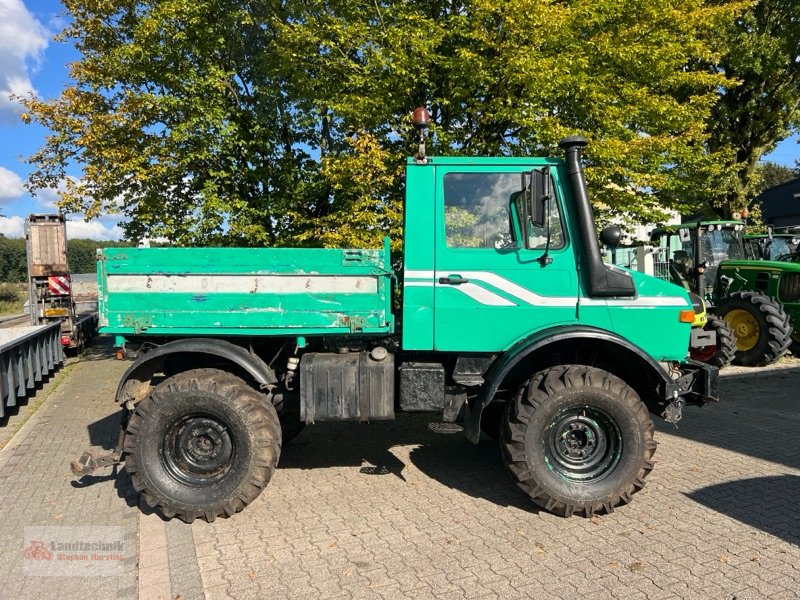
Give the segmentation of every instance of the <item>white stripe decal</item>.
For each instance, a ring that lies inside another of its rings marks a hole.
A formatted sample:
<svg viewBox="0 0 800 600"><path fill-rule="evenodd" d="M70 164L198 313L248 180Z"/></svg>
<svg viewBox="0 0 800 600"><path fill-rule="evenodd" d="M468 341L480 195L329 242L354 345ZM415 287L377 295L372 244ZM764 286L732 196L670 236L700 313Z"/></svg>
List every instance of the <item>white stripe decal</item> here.
<svg viewBox="0 0 800 600"><path fill-rule="evenodd" d="M492 306L516 306L516 304L482 287L472 283L466 283L457 285L436 284L436 288L443 288L454 289L463 293L482 304Z"/></svg>
<svg viewBox="0 0 800 600"><path fill-rule="evenodd" d="M336 293L375 294L378 288L377 277L364 276L284 275L254 275L250 274L236 275L115 275L109 274L107 291L132 293L143 292L182 293L202 294L209 293L250 294L261 293L271 294Z"/></svg>
<svg viewBox="0 0 800 600"><path fill-rule="evenodd" d="M670 307L681 308L692 308L692 303L680 297L664 296L658 296L656 297L647 297L634 300L626 299L616 299L612 298L606 299L601 299L581 298L581 305L599 305L618 306L636 308Z"/></svg>
<svg viewBox="0 0 800 600"><path fill-rule="evenodd" d="M463 277L469 279L476 279L489 284L533 306L574 306L577 302L577 297L542 296L493 273L476 271L468 271L459 273ZM437 272L436 276L445 276L445 272Z"/></svg>
<svg viewBox="0 0 800 600"><path fill-rule="evenodd" d="M405 276L409 278L429 279L448 276L456 273L469 280L475 280L487 283L520 300L532 306L552 306L556 307L575 306L578 301L578 297L548 296L542 296L494 273L479 271L461 271L457 270L447 271L432 271L418 270L406 271ZM692 306L690 302L681 297L671 296L655 296L633 299L608 299L580 298L580 304L594 306L607 306L641 308L656 307L666 307L687 308ZM516 306L512 301L506 304L495 303L492 305L503 306ZM416 285L424 282L407 282L406 285ZM501 296L485 290L490 294L499 298ZM454 287L465 287L469 283Z"/></svg>
<svg viewBox="0 0 800 600"><path fill-rule="evenodd" d="M496 306L517 306L514 303L484 288L472 283L467 283L458 285L436 284L432 281L404 281L405 287L423 287L432 288L432 287L453 289L461 292L483 305Z"/></svg>
<svg viewBox="0 0 800 600"><path fill-rule="evenodd" d="M404 277L407 279L432 279L434 276L434 271L420 270L406 270L404 273Z"/></svg>

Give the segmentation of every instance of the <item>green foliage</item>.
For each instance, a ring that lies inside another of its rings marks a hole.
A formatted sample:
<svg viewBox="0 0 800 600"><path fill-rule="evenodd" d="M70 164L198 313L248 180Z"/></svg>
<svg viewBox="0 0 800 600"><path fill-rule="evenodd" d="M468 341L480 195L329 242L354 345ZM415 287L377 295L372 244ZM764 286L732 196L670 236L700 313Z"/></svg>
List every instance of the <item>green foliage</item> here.
<svg viewBox="0 0 800 600"><path fill-rule="evenodd" d="M20 238L12 239L0 237L0 282L27 282L27 262L25 240ZM125 246L130 244L123 242L113 242L82 239L69 239L67 243L67 255L71 273L96 273L96 248Z"/></svg>
<svg viewBox="0 0 800 600"><path fill-rule="evenodd" d="M19 301L20 297L20 291L19 287L12 284L6 283L2 283L0 286L0 303L15 303Z"/></svg>
<svg viewBox="0 0 800 600"><path fill-rule="evenodd" d="M798 176L791 168L769 161L759 162L756 168L752 191L753 195L758 195L766 190L791 180Z"/></svg>
<svg viewBox="0 0 800 600"><path fill-rule="evenodd" d="M27 259L24 239L18 239L0 238L0 282L22 282L26 281L27 275Z"/></svg>
<svg viewBox="0 0 800 600"><path fill-rule="evenodd" d="M709 147L712 152L725 157L731 177L716 182L718 192L710 203L721 217L728 217L733 210L741 210L759 190L758 160L800 127L800 3L795 0L756 0L742 16L731 23L720 39L726 50L721 60L713 65L715 69L738 81L738 85L722 94L712 113Z"/></svg>
<svg viewBox="0 0 800 600"><path fill-rule="evenodd" d="M0 315L14 315L23 313L24 304L27 299L27 295L25 285L21 283L14 284L10 283L2 283L0 286Z"/></svg>
<svg viewBox="0 0 800 600"><path fill-rule="evenodd" d="M606 213L637 221L657 222L667 209L705 202L730 170L720 154L708 151L707 120L720 92L731 85L725 71L707 67L720 62L719 35L747 3L724 0L523 0L285 1L281 3L253 3L236 0L64 0L73 20L60 38L76 45L83 58L71 65L72 82L54 102L27 98L29 117L51 129L45 145L30 159L36 167L28 183L33 188L59 185L72 163L85 165L81 179L67 179L62 208L94 216L115 210L127 217L126 238L165 237L180 244L376 246L383 235L400 231L403 157L414 148L409 113L414 106L428 104L433 118L428 153L474 155L556 154L558 139L579 132L590 138L587 175L595 198Z"/></svg>

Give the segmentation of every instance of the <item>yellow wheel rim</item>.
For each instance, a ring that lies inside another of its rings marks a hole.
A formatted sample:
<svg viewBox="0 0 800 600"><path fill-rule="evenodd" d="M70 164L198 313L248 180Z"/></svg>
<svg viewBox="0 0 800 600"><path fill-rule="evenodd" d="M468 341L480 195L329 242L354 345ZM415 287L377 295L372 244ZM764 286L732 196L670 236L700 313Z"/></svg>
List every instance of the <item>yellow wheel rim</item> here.
<svg viewBox="0 0 800 600"><path fill-rule="evenodd" d="M747 311L740 309L733 309L725 315L725 319L732 330L736 338L736 345L737 351L746 351L750 350L757 344L760 334L760 328L758 323L754 317Z"/></svg>

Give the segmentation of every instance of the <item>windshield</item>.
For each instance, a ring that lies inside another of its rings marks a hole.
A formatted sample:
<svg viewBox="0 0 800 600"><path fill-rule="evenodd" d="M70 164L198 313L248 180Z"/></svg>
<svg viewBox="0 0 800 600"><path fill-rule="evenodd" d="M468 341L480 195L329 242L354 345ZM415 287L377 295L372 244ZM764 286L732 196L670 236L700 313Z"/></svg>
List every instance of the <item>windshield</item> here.
<svg viewBox="0 0 800 600"><path fill-rule="evenodd" d="M714 230L702 229L701 240L703 260L706 264L704 280L705 284L703 292L707 297L712 292L717 276L719 265L724 260L745 260L746 256L741 238L741 232L730 228L722 228L715 226Z"/></svg>
<svg viewBox="0 0 800 600"><path fill-rule="evenodd" d="M774 237L773 239L769 240L765 243L765 258L769 260L778 260L778 257L796 252L798 247L797 243L799 238Z"/></svg>
<svg viewBox="0 0 800 600"><path fill-rule="evenodd" d="M745 253L739 232L732 229L722 229L716 228L712 231L704 231L702 240L703 246L703 260L709 264L718 264L724 260L729 260L746 259Z"/></svg>

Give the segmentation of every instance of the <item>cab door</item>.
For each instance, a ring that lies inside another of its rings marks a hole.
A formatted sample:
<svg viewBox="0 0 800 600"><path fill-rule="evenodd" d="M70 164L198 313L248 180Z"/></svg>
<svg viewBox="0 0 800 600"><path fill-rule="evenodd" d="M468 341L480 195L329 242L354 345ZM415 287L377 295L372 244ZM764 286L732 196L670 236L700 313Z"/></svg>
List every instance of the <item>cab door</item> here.
<svg viewBox="0 0 800 600"><path fill-rule="evenodd" d="M510 199L522 189L522 172L530 172L532 165L511 166L437 165L436 198L435 272L431 274L434 290L434 348L440 351L479 352L502 351L537 330L577 322L577 301L579 290L574 250L564 223L564 197L560 192L558 170L552 169L554 197L550 203L550 239L548 251L549 260L541 260L547 245L546 231L523 227L530 239L528 249L523 239L513 240L515 227L510 217Z"/></svg>

